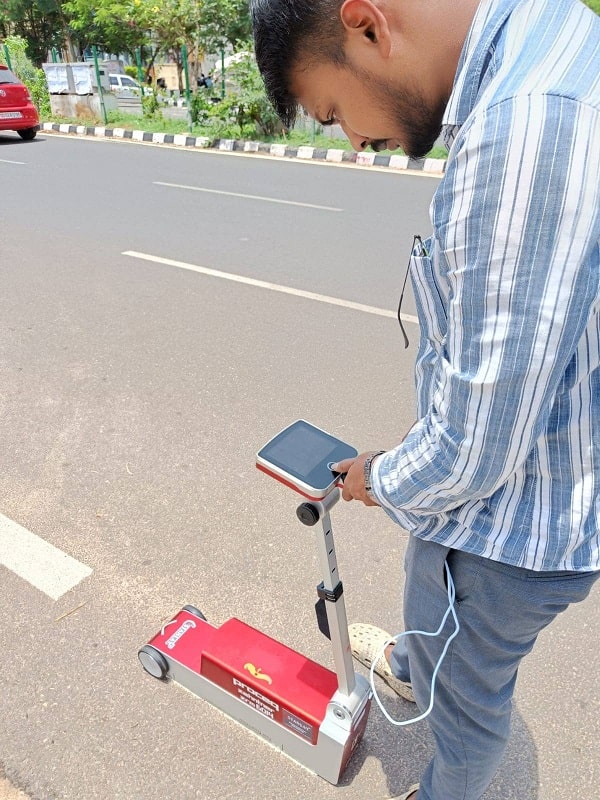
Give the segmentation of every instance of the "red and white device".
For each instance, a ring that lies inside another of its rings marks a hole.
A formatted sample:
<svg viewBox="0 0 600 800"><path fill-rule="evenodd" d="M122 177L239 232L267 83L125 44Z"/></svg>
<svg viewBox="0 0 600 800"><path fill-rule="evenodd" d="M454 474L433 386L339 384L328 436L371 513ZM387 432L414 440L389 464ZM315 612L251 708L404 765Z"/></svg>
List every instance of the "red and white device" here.
<svg viewBox="0 0 600 800"><path fill-rule="evenodd" d="M145 670L156 678L174 680L261 736L278 749L333 784L338 782L366 727L372 695L368 680L354 672L349 640L342 585L339 579L329 511L339 499L339 477L327 467L328 475L318 468L357 454L354 449L300 419L269 442L257 455L257 467L311 499L296 510L302 524L312 526L322 522L316 539L323 581L317 588L317 614L320 629L332 642L335 672L323 666L233 617L218 627L213 626L196 607L187 605L139 650L139 659ZM274 442L276 465L268 460ZM324 481L332 485L322 495ZM332 440L344 446L331 448ZM301 435L308 430L304 446Z"/></svg>

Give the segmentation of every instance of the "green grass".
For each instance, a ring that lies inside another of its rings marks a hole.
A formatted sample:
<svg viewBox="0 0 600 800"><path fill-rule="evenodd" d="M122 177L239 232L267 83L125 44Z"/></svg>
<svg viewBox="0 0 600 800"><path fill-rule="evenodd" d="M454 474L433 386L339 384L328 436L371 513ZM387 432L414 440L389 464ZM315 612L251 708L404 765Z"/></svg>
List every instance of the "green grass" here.
<svg viewBox="0 0 600 800"><path fill-rule="evenodd" d="M206 136L213 139L220 138L246 139L253 141L261 141L269 143L279 143L294 147L305 145L323 149L333 148L352 151L353 147L347 139L338 139L322 133L309 131L293 130L286 135L274 136L267 136L261 135L255 131L247 131L244 137L240 136L239 129L221 130L217 136L214 128L204 128L198 125L192 126L191 131L189 123L185 120L175 120L158 117L151 118L127 114L120 111L112 111L107 114L108 119L107 127L118 127L126 129L175 134L189 134L195 136ZM52 116L47 120L52 122L81 125L104 124L98 119L96 123L74 119ZM446 149L442 147L434 147L427 157L445 159L447 155ZM401 150L385 151L401 154Z"/></svg>

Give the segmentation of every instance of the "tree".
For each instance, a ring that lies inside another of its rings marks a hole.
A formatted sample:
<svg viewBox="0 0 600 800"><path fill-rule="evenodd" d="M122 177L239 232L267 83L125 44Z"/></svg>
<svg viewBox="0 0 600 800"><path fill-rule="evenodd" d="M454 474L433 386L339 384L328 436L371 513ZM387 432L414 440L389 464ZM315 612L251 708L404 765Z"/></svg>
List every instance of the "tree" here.
<svg viewBox="0 0 600 800"><path fill-rule="evenodd" d="M63 7L70 18L70 25L76 33L83 49L95 44L106 52L115 54L126 53L133 55L136 49L147 42L148 36L145 24L145 3L141 0L66 0Z"/></svg>
<svg viewBox="0 0 600 800"><path fill-rule="evenodd" d="M22 36L27 40L28 54L38 66L47 59L48 53L53 47L60 48L64 42L70 43L71 32L77 37L82 50L96 44L104 52L115 54L126 53L133 57L138 48L146 46L150 48L152 62L159 51L172 58L179 67L180 85L182 89L182 47L187 46L191 61L194 87L198 66L204 53L217 53L229 45L234 48L251 36L251 27L247 0L0 0L0 35L4 38L12 33Z"/></svg>
<svg viewBox="0 0 600 800"><path fill-rule="evenodd" d="M251 38L251 24L247 0L202 0L202 6L200 18L200 39L202 48L208 52L217 52L229 44L236 49Z"/></svg>
<svg viewBox="0 0 600 800"><path fill-rule="evenodd" d="M44 72L35 66L27 54L27 41L21 36L7 36L4 41L8 51L11 65L15 73L27 87L36 106L42 117L50 113L50 100ZM0 62L4 63L4 51L0 48Z"/></svg>
<svg viewBox="0 0 600 800"><path fill-rule="evenodd" d="M47 60L47 53L54 47L60 47L65 36L65 24L59 0L0 0L0 34L4 40L10 35L21 36L26 42L28 55L37 66Z"/></svg>

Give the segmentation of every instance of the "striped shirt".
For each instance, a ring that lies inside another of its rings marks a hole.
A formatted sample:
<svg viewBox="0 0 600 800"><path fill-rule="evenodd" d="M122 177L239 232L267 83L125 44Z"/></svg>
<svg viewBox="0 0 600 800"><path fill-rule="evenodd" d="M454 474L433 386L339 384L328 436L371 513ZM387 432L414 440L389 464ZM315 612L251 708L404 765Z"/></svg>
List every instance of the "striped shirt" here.
<svg viewBox="0 0 600 800"><path fill-rule="evenodd" d="M443 125L450 145L446 171L430 206L433 234L411 257L411 276L422 330L416 368L418 420L402 443L375 460L372 471L373 494L392 518L416 536L498 561L538 571L586 571L600 569L600 19L577 0L482 0L464 45Z"/></svg>

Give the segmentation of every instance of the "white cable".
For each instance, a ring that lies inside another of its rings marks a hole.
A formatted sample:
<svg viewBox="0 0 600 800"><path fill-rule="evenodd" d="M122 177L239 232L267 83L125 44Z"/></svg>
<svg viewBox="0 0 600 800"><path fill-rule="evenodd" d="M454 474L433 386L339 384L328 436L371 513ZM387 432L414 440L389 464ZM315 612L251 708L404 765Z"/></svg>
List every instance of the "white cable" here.
<svg viewBox="0 0 600 800"><path fill-rule="evenodd" d="M454 606L455 596L455 587L449 567L445 562L445 567L448 581L447 588L449 605L436 632L429 632L418 630L405 631L388 640L378 652L371 665L369 677L373 695L379 707L388 721L392 724L398 726L405 726L422 720L429 715L433 707L435 696L435 680L450 644L460 631L460 627ZM416 634L433 637L440 635L450 614L453 618L455 629L446 641L440 657L432 674L430 700L427 710L418 716L407 720L396 720L391 717L384 707L376 691L374 677L375 668L381 656L385 654L385 649L391 644L397 642L401 637Z"/></svg>

